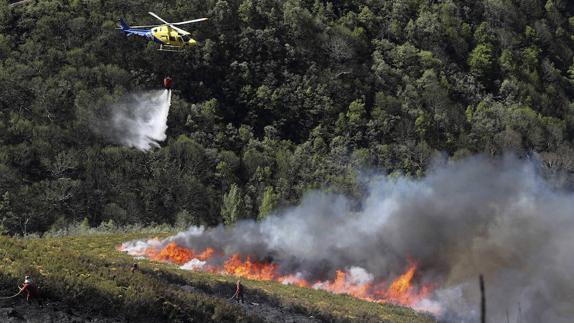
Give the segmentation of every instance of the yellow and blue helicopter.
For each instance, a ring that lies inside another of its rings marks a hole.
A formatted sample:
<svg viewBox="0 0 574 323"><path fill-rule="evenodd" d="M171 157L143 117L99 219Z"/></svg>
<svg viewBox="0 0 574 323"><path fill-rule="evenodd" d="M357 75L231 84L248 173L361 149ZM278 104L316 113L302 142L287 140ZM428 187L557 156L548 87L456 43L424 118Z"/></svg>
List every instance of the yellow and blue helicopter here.
<svg viewBox="0 0 574 323"><path fill-rule="evenodd" d="M153 12L148 13L163 23L158 25L136 26L131 27L126 23L124 19L120 18L120 30L128 36L139 36L160 44L159 50L166 51L181 51L186 46L192 46L197 44L197 41L190 37L190 33L176 26L200 22L209 19L207 18L202 18L186 21L174 23L170 23L166 21Z"/></svg>

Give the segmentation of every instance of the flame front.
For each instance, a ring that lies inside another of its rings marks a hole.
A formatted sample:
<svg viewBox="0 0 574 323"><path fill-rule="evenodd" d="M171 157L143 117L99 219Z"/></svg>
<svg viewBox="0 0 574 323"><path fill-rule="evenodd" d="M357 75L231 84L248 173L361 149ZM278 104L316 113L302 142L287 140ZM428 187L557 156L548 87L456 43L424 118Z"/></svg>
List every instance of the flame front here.
<svg viewBox="0 0 574 323"><path fill-rule="evenodd" d="M191 249L186 248L178 246L175 242L171 242L158 252L154 248L149 248L144 252L149 258L156 261L165 262L169 262L177 264L182 265L192 260L192 259L196 259L204 261L210 258L214 253L214 249L208 248L201 253L197 254Z"/></svg>
<svg viewBox="0 0 574 323"><path fill-rule="evenodd" d="M405 273L404 273L394 280L386 291L384 298L391 300L397 303L404 304L412 304L418 302L429 294L431 290L430 285L423 285L421 289L416 293L412 293L412 280L417 268L415 264L411 264Z"/></svg>
<svg viewBox="0 0 574 323"><path fill-rule="evenodd" d="M272 263L252 262L249 255L245 261L241 261L240 254L234 254L227 260L225 262L223 266L225 271L225 273L236 276L256 280L263 280L267 281L274 280L277 276L276 272L278 267L277 265Z"/></svg>
<svg viewBox="0 0 574 323"><path fill-rule="evenodd" d="M393 280L357 280L351 271L345 270L337 270L333 279L324 281L310 282L298 273L282 275L278 264L272 262L256 261L249 256L244 257L238 253L227 256L216 253L214 249L208 248L200 252L180 246L174 242L170 242L158 251L158 249L151 247L144 251L144 255L153 260L177 264L187 269L206 271L245 278L254 280L273 281L305 287L325 290L334 293L350 295L361 299L378 302L386 302L409 306L414 306L430 294L432 290L431 284L419 284L417 288L413 282L418 268L415 263L410 263L406 271ZM213 261L216 255L222 256L223 261Z"/></svg>

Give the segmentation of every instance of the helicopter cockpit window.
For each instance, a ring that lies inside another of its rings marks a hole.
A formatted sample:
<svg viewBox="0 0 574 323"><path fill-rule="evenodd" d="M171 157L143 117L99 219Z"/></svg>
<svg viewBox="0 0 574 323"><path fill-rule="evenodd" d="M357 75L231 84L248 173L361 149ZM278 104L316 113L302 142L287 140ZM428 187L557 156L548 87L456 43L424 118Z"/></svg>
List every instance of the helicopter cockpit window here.
<svg viewBox="0 0 574 323"><path fill-rule="evenodd" d="M172 36L169 37L170 41L176 41L176 37Z"/></svg>

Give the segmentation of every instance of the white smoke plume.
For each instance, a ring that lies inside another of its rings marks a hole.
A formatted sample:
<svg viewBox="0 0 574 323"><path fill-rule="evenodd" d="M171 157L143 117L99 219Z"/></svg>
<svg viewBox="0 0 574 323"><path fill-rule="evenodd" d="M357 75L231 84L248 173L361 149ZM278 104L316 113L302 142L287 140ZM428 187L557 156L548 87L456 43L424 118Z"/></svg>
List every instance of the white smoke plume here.
<svg viewBox="0 0 574 323"><path fill-rule="evenodd" d="M281 211L259 222L243 220L230 227L221 226L209 229L193 228L149 247L158 249L171 242L197 250L211 247L226 255L237 253L276 263L284 274L297 274L314 281L332 278L338 268L350 270L356 280L369 281L397 277L413 260L418 265L416 282L436 285L434 293L415 307L439 310L440 319L449 322L478 322L480 301L478 277L481 272L485 278L488 322L571 322L574 315L574 192L553 190L539 175L533 162L520 161L511 157L498 160L475 157L460 162L434 167L422 179L381 177L370 179L368 196L364 197L361 211L352 210L350 201L343 196L319 192L309 193L298 206ZM143 245L141 241L123 244L126 250Z"/></svg>
<svg viewBox="0 0 574 323"><path fill-rule="evenodd" d="M112 141L127 147L133 147L143 151L146 151L154 147L159 147L158 143L166 139L167 121L168 114L171 103L171 91L165 90L158 90L127 95L118 102L111 106L111 115L110 119L104 122L100 122L98 132L102 133Z"/></svg>

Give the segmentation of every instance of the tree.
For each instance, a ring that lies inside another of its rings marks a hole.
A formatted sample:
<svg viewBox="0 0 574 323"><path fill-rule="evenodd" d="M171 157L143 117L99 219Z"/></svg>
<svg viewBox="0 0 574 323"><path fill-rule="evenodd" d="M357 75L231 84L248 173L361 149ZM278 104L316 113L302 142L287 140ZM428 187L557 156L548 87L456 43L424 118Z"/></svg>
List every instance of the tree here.
<svg viewBox="0 0 574 323"><path fill-rule="evenodd" d="M223 203L221 209L221 213L223 221L226 225L232 225L242 218L244 213L244 203L243 198L241 192L239 188L236 184L232 184L228 192L224 195L223 199Z"/></svg>
<svg viewBox="0 0 574 323"><path fill-rule="evenodd" d="M494 68L494 55L492 46L485 44L478 44L472 51L468 59L468 63L470 68L471 73L472 73L479 78L485 81L489 80Z"/></svg>
<svg viewBox="0 0 574 323"><path fill-rule="evenodd" d="M279 199L278 195L275 192L273 186L268 186L264 191L260 207L259 208L259 213L257 219L261 220L268 216L276 207L278 203Z"/></svg>
<svg viewBox="0 0 574 323"><path fill-rule="evenodd" d="M477 153L497 155L511 149L519 154L543 154L556 175L570 163L555 160L574 139L574 6L568 0L388 1L254 0L176 1L174 7L148 0L132 1L52 1L31 1L12 7L0 0L0 169L1 223L10 234L40 232L80 221L85 216L95 228L111 219L117 224L186 223L209 225L265 216L277 205L296 204L308 189L327 188L357 196L362 192L356 181L357 170L363 167L397 173L421 175L435 150L457 158ZM176 80L167 122L167 139L146 154L121 145L122 132L109 134L117 100L126 94L153 91L166 73ZM181 52L181 59L167 59L144 39L125 39L114 29L118 15L134 22L142 20L140 8L148 4L176 19L194 15L210 17L211 24L198 24L191 35L200 42L193 50Z"/></svg>

